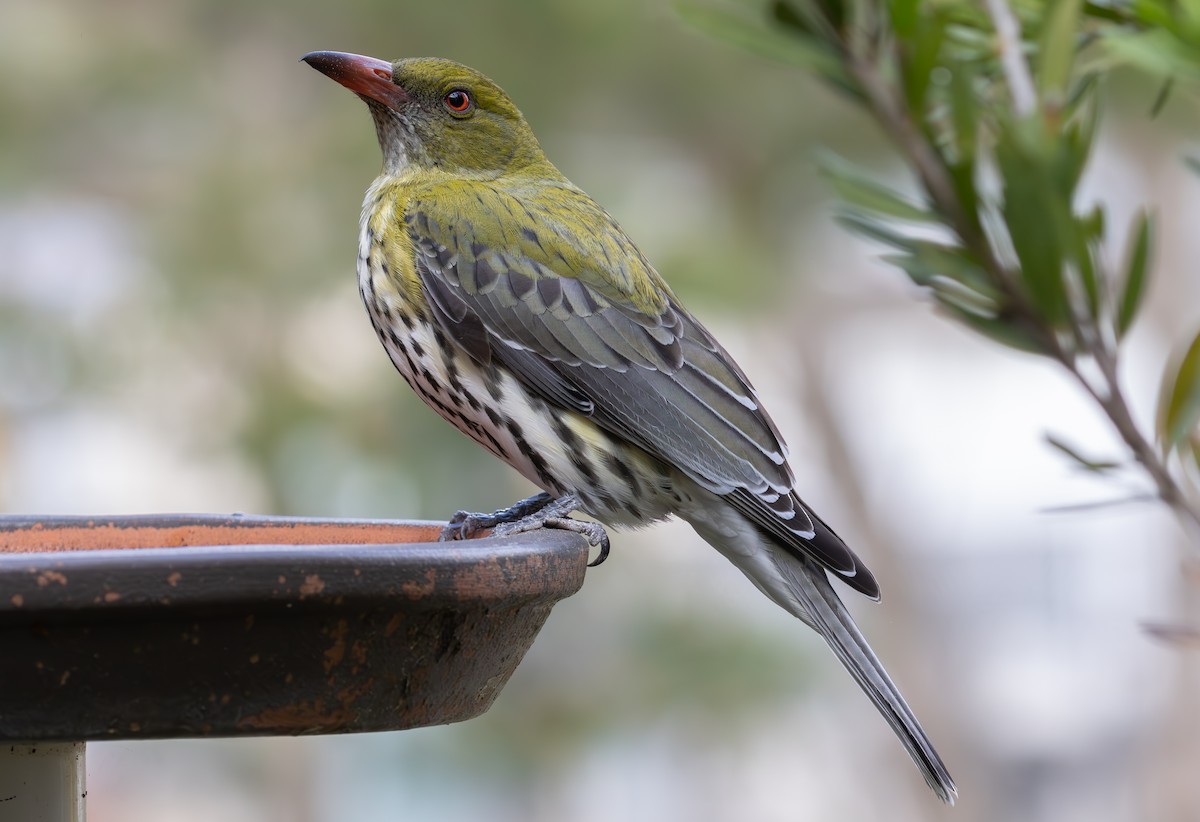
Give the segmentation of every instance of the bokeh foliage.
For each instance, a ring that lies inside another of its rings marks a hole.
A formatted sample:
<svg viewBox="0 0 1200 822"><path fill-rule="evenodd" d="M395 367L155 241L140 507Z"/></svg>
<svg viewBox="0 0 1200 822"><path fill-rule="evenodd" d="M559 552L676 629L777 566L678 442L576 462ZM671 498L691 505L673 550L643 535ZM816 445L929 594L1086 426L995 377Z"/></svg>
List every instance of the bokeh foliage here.
<svg viewBox="0 0 1200 822"><path fill-rule="evenodd" d="M1199 64L1200 6L1193 2L1045 2L890 0L775 0L765 4L682 3L681 12L701 29L765 55L782 59L823 80L875 119L908 166L921 196L908 198L834 156L825 160L824 171L841 200L841 224L892 249L885 257L931 296L940 311L995 342L1055 360L1070 372L1105 412L1163 500L1200 536L1200 514L1195 471L1200 462L1200 336L1179 346L1184 353L1166 369L1155 438L1138 429L1123 393L1120 371L1123 338L1137 317L1148 283L1155 235L1153 214L1141 210L1127 229L1109 227L1104 205L1079 206L1079 183L1091 157L1102 114L1101 86L1115 68L1129 64L1158 76L1162 90L1152 109L1162 107L1176 79L1194 82ZM1057 448L1089 470L1110 470L1114 463L1085 456L1053 436ZM1107 262L1114 236L1127 248L1119 266Z"/></svg>

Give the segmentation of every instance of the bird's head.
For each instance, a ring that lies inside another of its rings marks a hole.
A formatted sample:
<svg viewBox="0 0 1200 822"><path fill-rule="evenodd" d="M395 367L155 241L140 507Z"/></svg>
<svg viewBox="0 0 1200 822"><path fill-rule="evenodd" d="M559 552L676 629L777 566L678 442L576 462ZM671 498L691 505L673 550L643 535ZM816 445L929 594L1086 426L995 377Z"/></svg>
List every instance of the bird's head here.
<svg viewBox="0 0 1200 822"><path fill-rule="evenodd" d="M407 58L391 63L355 54L325 51L306 54L301 60L351 90L366 102L372 114L383 155L385 174L398 175L409 169L440 169L452 174L484 178L494 177L545 162L545 158L527 122L505 92L483 74L456 62L439 58Z"/></svg>

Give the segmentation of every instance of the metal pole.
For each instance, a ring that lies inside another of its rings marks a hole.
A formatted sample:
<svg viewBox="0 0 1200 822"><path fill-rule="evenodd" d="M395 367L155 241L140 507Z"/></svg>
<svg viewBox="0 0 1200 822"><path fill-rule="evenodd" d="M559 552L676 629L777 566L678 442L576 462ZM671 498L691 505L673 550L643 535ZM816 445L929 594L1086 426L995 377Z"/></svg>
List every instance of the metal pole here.
<svg viewBox="0 0 1200 822"><path fill-rule="evenodd" d="M0 743L0 822L85 822L85 742L66 743Z"/></svg>

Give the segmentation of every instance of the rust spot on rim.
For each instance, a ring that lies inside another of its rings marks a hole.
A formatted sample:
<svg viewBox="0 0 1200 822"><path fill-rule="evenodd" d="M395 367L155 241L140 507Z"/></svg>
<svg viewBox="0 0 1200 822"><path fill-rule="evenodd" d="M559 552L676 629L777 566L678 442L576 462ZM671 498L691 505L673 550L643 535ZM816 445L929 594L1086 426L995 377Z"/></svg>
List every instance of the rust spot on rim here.
<svg viewBox="0 0 1200 822"><path fill-rule="evenodd" d="M252 715L241 718L237 723L238 727L245 729L268 730L275 732L302 732L306 730L318 728L335 728L348 722L353 715L346 705L328 709L323 700L318 699L311 702L302 702L276 708L269 708Z"/></svg>
<svg viewBox="0 0 1200 822"><path fill-rule="evenodd" d="M321 593L325 587L324 581L316 574L306 575L304 583L300 585L298 590L302 598L308 595L315 595Z"/></svg>
<svg viewBox="0 0 1200 822"><path fill-rule="evenodd" d="M341 663L345 656L346 650L346 637L348 630L348 622L344 619L339 620L333 633L334 642L324 653L325 658L324 669L326 673L330 673L334 667Z"/></svg>

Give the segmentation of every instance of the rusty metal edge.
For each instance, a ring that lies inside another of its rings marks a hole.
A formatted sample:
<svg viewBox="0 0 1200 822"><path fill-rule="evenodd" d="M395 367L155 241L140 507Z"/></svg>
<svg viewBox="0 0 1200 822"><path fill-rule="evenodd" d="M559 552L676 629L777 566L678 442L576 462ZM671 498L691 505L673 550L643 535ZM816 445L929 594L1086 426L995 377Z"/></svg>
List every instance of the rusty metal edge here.
<svg viewBox="0 0 1200 822"><path fill-rule="evenodd" d="M351 601L396 597L432 606L473 597L479 601L520 599L555 601L579 591L585 575L588 550L586 540L571 532L544 530L514 537L478 539L456 543L254 544L196 545L162 548L63 550L0 554L0 620L9 623L88 611L98 615L149 609L169 611L184 607L224 607L250 602L288 608L338 607ZM438 523L378 520L340 520L274 517L229 517L220 515L140 516L126 517L0 517L0 547L6 532L27 528L150 527L228 526L233 521L240 528L317 524L324 526L396 526L437 529ZM464 564L473 567L469 576L462 573Z"/></svg>

